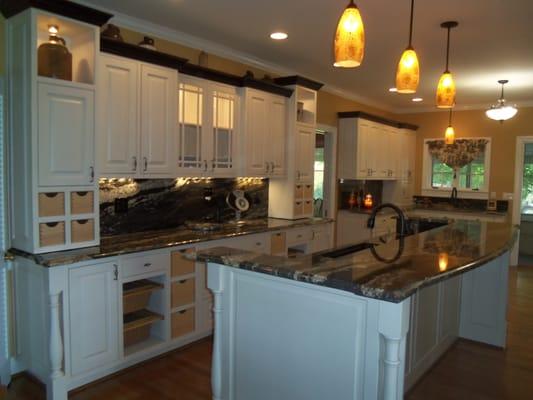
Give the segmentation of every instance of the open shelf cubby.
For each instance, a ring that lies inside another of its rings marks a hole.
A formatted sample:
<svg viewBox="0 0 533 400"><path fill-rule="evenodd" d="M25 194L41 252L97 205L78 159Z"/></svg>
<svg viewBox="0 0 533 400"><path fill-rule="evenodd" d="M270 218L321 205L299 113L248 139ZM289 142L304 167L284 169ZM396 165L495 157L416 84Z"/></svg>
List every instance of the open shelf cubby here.
<svg viewBox="0 0 533 400"><path fill-rule="evenodd" d="M297 87L296 92L296 118L297 122L310 125L314 125L316 122L316 92L302 87Z"/></svg>

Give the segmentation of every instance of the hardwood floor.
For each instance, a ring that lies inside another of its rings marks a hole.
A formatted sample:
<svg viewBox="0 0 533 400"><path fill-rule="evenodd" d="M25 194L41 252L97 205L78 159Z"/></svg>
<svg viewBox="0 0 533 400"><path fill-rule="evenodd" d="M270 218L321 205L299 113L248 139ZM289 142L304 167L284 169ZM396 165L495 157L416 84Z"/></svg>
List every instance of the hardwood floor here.
<svg viewBox="0 0 533 400"><path fill-rule="evenodd" d="M500 400L505 399L520 400L533 398L533 267L512 268L510 279L508 347L505 351L476 343L460 341L438 362L406 396L406 400ZM210 363L211 345L209 340L205 340L127 370L112 377L72 393L68 399L75 400L103 399L110 400L156 399L205 400L210 399ZM29 400L45 399L44 388L26 377L22 376L15 379L9 389L6 399Z"/></svg>

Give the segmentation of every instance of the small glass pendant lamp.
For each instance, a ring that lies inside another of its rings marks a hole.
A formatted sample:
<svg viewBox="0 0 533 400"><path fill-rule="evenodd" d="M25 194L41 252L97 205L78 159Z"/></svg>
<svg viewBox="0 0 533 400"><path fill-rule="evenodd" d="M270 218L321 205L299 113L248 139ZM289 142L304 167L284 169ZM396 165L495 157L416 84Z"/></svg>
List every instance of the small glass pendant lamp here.
<svg viewBox="0 0 533 400"><path fill-rule="evenodd" d="M409 27L409 42L408 46L404 51L397 66L396 79L396 88L398 93L405 94L410 94L415 93L418 87L420 74L418 57L412 45L413 22L414 0L411 0L410 29Z"/></svg>
<svg viewBox="0 0 533 400"><path fill-rule="evenodd" d="M446 62L446 68L439 81L436 94L436 106L439 108L451 108L455 105L456 89L455 83L452 75L449 69L449 60L450 38L450 30L458 26L458 22L453 21L442 22L441 27L447 29L447 39Z"/></svg>
<svg viewBox="0 0 533 400"><path fill-rule="evenodd" d="M450 108L449 115L449 123L447 129L446 127L445 136L445 144L449 145L454 144L455 140L455 133L454 129L452 125L452 108Z"/></svg>
<svg viewBox="0 0 533 400"><path fill-rule="evenodd" d="M334 41L334 67L351 68L360 66L364 57L365 43L365 35L363 22L359 10L353 0L351 0L341 16L338 23Z"/></svg>

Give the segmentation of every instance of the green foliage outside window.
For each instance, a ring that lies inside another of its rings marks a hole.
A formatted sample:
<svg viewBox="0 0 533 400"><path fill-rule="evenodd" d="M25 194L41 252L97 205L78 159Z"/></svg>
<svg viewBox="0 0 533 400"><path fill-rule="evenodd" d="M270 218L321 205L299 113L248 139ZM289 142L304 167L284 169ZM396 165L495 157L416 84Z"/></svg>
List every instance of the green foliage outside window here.
<svg viewBox="0 0 533 400"><path fill-rule="evenodd" d="M459 170L458 181L455 185L461 189L480 189L484 187L485 171L484 157L480 157ZM454 173L452 168L434 158L432 160L432 187L451 188L454 186Z"/></svg>

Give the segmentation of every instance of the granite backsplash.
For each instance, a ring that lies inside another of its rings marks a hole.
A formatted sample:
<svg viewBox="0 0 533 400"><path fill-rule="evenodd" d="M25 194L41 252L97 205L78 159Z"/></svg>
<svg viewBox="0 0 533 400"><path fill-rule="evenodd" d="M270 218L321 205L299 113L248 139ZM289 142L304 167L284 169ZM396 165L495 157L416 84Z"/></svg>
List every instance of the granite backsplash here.
<svg viewBox="0 0 533 400"><path fill-rule="evenodd" d="M350 197L353 193L357 199L358 193L362 190L363 194L371 194L373 199L373 205L377 206L382 203L383 191L383 182L379 181L367 180L369 181L343 179L339 181L338 190L339 190L338 203L339 209L363 208L361 203L351 206L349 202Z"/></svg>
<svg viewBox="0 0 533 400"><path fill-rule="evenodd" d="M179 178L175 179L147 179L143 180L123 179L101 179L99 184L100 192L100 230L101 236L118 235L174 228L179 228L187 222L223 222L235 218L235 212L225 203L226 195L233 190L238 189L244 190L250 203L250 210L242 214L242 219L251 219L264 218L268 217L268 179L252 178L218 179L214 178Z"/></svg>

